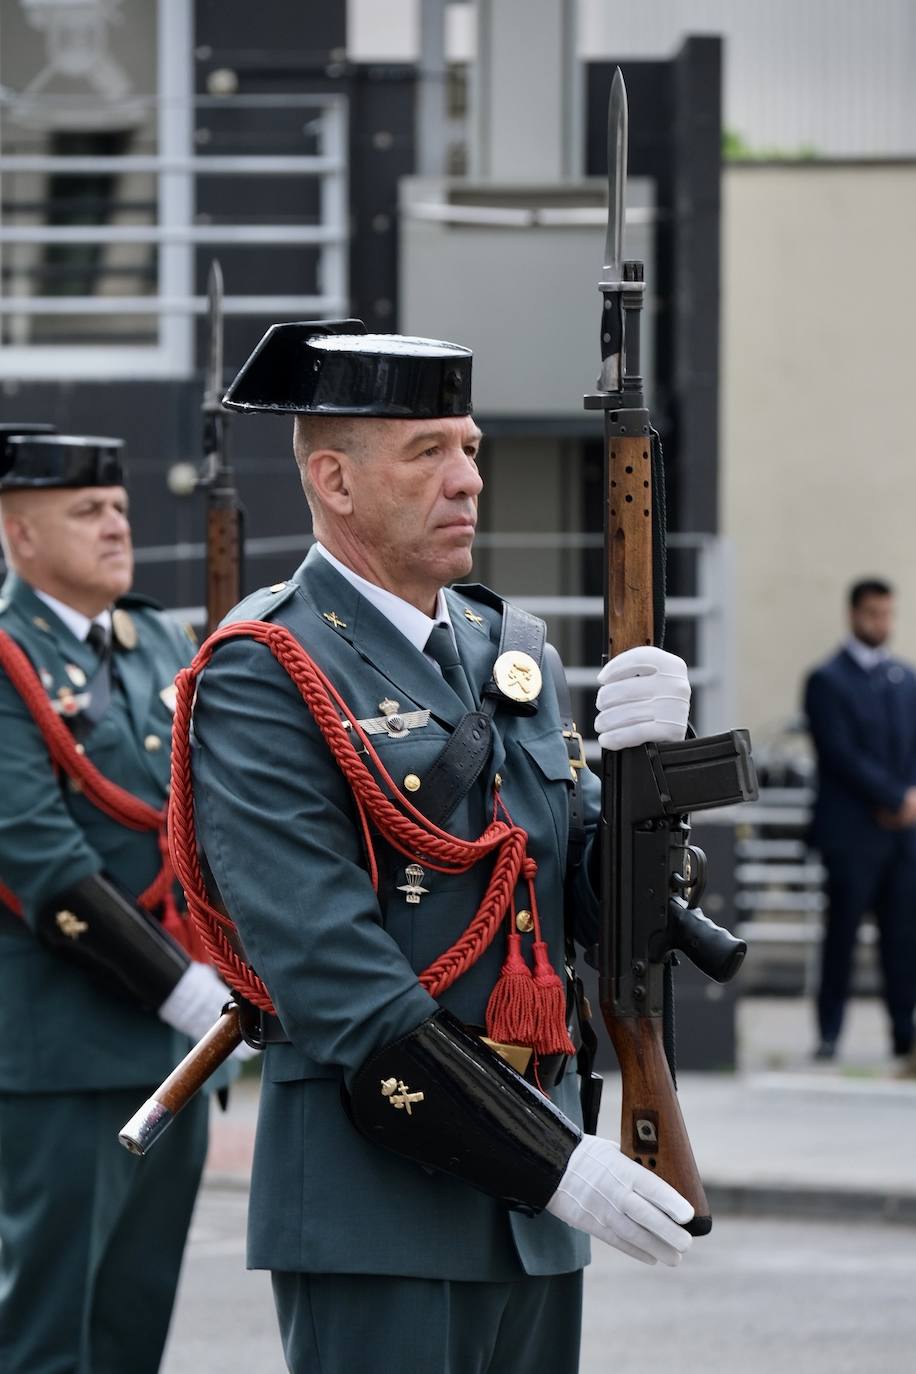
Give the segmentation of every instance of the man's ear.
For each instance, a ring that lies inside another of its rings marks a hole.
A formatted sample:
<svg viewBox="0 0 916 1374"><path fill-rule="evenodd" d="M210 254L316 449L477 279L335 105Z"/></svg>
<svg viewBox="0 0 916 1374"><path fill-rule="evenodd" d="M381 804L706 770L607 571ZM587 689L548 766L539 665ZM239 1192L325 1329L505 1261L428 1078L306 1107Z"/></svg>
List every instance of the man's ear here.
<svg viewBox="0 0 916 1374"><path fill-rule="evenodd" d="M344 453L331 449L317 449L310 454L307 461L308 479L316 496L329 513L339 516L352 514L353 505L348 482L348 458Z"/></svg>
<svg viewBox="0 0 916 1374"><path fill-rule="evenodd" d="M28 559L35 549L35 534L30 520L23 514L10 512L5 514L3 520L5 536L11 552L18 559Z"/></svg>

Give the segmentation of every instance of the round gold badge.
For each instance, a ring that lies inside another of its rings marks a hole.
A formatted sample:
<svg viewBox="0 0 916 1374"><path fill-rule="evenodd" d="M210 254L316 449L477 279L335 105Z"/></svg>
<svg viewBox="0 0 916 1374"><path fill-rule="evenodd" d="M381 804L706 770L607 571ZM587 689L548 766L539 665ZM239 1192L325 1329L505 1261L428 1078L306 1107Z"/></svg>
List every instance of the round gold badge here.
<svg viewBox="0 0 916 1374"><path fill-rule="evenodd" d="M133 650L138 642L138 631L129 613L122 608L117 608L112 613L112 629L114 637L122 649Z"/></svg>
<svg viewBox="0 0 916 1374"><path fill-rule="evenodd" d="M514 701L525 703L535 700L541 691L542 677L539 667L531 655L518 651L509 651L502 654L497 658L493 668L493 676L500 691Z"/></svg>

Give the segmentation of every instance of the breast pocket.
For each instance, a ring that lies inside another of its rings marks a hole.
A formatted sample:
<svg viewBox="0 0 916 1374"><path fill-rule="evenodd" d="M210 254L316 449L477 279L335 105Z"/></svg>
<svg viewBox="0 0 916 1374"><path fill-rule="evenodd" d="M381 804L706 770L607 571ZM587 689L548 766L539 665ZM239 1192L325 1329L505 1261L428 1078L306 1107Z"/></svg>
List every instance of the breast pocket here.
<svg viewBox="0 0 916 1374"><path fill-rule="evenodd" d="M547 803L553 821L554 833L562 869L565 862L569 823L569 795L573 782L568 754L560 732L556 730L540 736L520 739L517 743L526 762L528 775ZM533 836L534 829L532 825L527 827Z"/></svg>

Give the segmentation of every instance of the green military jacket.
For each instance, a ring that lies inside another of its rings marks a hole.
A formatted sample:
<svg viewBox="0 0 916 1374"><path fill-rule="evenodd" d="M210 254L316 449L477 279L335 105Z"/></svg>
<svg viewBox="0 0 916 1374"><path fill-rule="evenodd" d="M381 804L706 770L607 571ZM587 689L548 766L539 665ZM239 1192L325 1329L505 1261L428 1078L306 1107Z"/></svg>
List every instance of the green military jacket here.
<svg viewBox="0 0 916 1374"><path fill-rule="evenodd" d="M36 913L59 892L91 874L103 872L133 896L142 892L158 874L161 858L156 834L126 829L90 804L69 781L57 778L40 732L10 681L0 671L0 881L20 899L22 917L0 909L0 1092L56 1092L148 1086L164 1078L187 1050L187 1042L158 1019L97 985L84 971L44 947L32 933ZM194 648L184 632L144 598L129 596L121 600L138 634L135 649L114 651L121 688L114 687L108 709L83 742L89 759L110 779L157 809L168 793L171 728L170 689L177 671L190 660ZM54 703L69 695L80 706L82 685L99 667L94 649L78 639L24 581L10 573L0 593L0 627L25 651Z"/></svg>
<svg viewBox="0 0 916 1374"><path fill-rule="evenodd" d="M457 877L424 868L419 903L406 901L408 858L379 842L380 878L377 896L370 881L351 793L294 684L265 646L244 638L219 647L200 680L194 719L193 766L199 837L227 908L238 926L248 957L268 986L290 1042L266 1049L249 1218L249 1262L254 1267L305 1272L347 1272L501 1281L522 1275L569 1272L588 1262L587 1238L549 1216L522 1217L452 1177L430 1172L365 1140L348 1121L340 1090L372 1052L413 1029L438 1008L416 976L460 936L478 908L490 869L488 861ZM263 619L287 626L324 669L359 720L380 716L382 701L396 701L400 712L429 711L429 719L399 738L377 733L372 740L399 787L410 773L421 782L413 797L422 809L422 779L466 709L432 664L314 548L289 583L254 594L235 609L229 620ZM554 689L547 679L536 715L496 714L493 752L479 779L448 822L448 830L469 839L478 837L491 817L494 775L512 818L529 833L529 851L538 862L537 893L544 934L556 969L563 967L563 918L570 770ZM472 587L446 593L466 677L478 698L498 652L501 613ZM485 954L439 1001L466 1023L480 1026L506 950L502 932ZM597 908L582 865L576 898L583 936L594 940ZM551 1093L558 1106L578 1121L578 1079L572 1071ZM593 832L598 808L598 781L589 774L584 783L589 827ZM518 906L527 906L527 889L519 887Z"/></svg>

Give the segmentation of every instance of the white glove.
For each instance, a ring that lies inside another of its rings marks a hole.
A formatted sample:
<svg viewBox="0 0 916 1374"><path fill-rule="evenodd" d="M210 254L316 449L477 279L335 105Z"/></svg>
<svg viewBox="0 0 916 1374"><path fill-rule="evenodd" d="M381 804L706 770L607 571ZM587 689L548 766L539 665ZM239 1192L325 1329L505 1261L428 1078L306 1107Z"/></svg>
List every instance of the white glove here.
<svg viewBox="0 0 916 1374"><path fill-rule="evenodd" d="M681 1227L695 1215L692 1206L675 1190L645 1167L635 1163L622 1153L614 1142L586 1134L573 1152L559 1186L547 1205L547 1210L570 1226L583 1230L634 1258L648 1264L662 1263L674 1267L692 1243L692 1237Z"/></svg>
<svg viewBox="0 0 916 1374"><path fill-rule="evenodd" d="M598 675L599 689L596 700L595 731L602 749L618 750L650 742L675 741L685 739L691 694L686 665L682 659L653 646L645 646L624 651L605 664Z"/></svg>
<svg viewBox="0 0 916 1374"><path fill-rule="evenodd" d="M231 993L212 967L195 961L191 962L169 995L157 1010L161 1020L196 1043L208 1032L219 1018L223 1008L230 999ZM259 1053L244 1042L235 1049L230 1057L238 1062L244 1062Z"/></svg>

